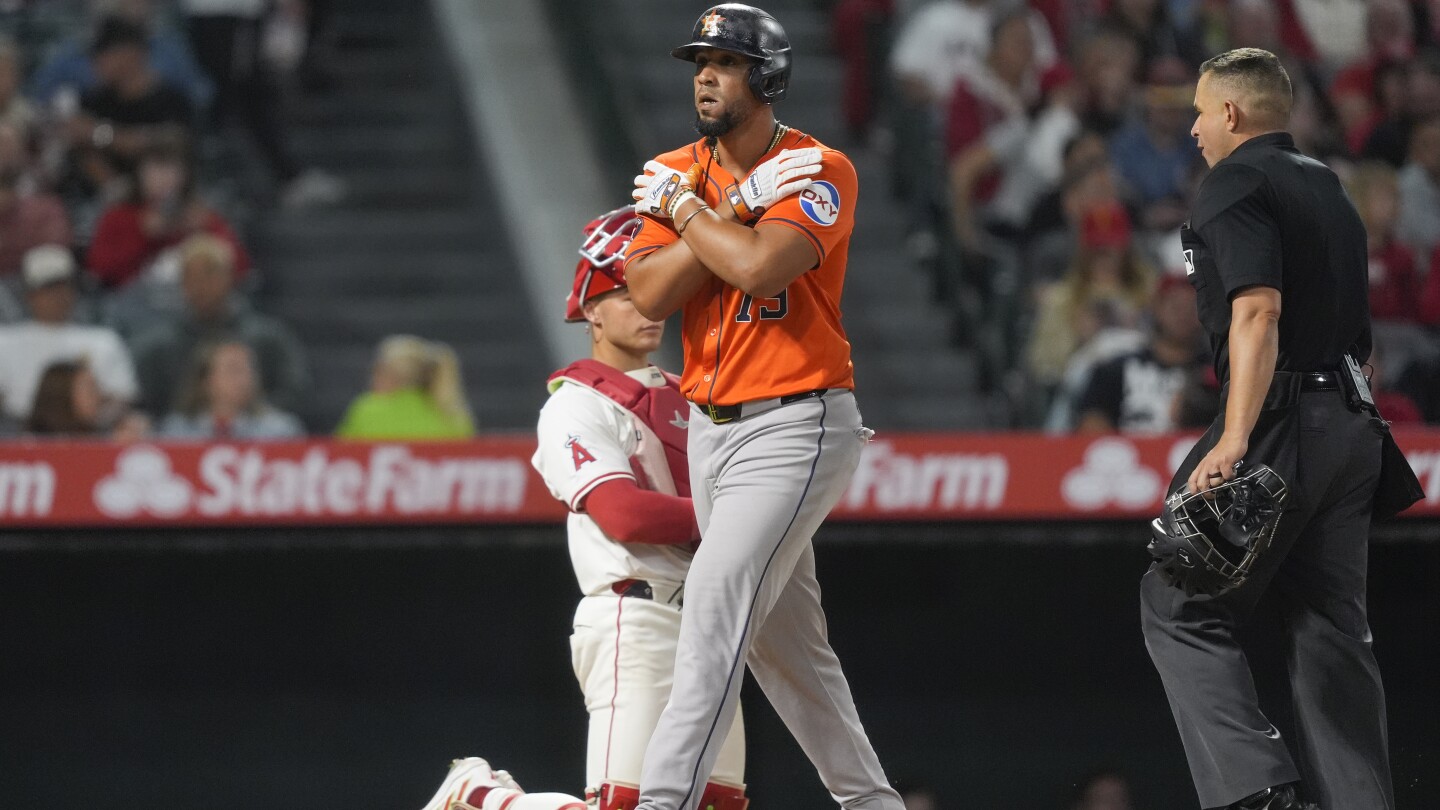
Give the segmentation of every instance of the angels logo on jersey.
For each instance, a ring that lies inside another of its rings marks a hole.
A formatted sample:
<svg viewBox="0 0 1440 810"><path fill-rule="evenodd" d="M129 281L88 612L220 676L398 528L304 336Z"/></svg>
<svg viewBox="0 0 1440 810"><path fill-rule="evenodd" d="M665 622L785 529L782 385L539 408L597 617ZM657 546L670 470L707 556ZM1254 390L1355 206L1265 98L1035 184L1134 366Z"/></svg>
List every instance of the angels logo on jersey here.
<svg viewBox="0 0 1440 810"><path fill-rule="evenodd" d="M594 456L581 444L578 436L571 434L564 445L571 450L573 464L577 472L585 464L596 460Z"/></svg>
<svg viewBox="0 0 1440 810"><path fill-rule="evenodd" d="M819 225L826 226L834 224L839 216L841 208L840 196L836 187L827 181L814 181L800 193L800 206L805 215Z"/></svg>

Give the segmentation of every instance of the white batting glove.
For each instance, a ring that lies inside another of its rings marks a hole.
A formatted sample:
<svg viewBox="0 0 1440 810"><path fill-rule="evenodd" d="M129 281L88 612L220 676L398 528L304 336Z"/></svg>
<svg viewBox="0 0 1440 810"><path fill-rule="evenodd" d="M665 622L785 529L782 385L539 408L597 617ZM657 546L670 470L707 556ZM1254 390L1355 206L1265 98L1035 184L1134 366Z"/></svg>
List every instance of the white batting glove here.
<svg viewBox="0 0 1440 810"><path fill-rule="evenodd" d="M674 211L687 200L695 197L693 189L699 167L694 165L689 172L683 173L652 159L645 166L645 173L638 175L634 178L635 187L631 197L636 200L634 210L639 214L673 219Z"/></svg>
<svg viewBox="0 0 1440 810"><path fill-rule="evenodd" d="M808 186L812 176L821 170L821 149L813 147L796 150L783 150L775 157L755 168L744 180L725 188L727 199L741 222L750 223L776 202Z"/></svg>

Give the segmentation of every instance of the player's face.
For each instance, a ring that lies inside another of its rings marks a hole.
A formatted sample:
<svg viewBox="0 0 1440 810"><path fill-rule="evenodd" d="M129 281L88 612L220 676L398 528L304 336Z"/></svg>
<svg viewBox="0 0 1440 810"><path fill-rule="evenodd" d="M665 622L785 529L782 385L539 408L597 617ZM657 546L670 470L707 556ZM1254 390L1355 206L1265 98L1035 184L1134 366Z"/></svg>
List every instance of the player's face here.
<svg viewBox="0 0 1440 810"><path fill-rule="evenodd" d="M1211 80L1211 75L1207 73L1200 78L1196 88L1194 103L1196 116L1191 132L1208 165L1212 167L1230 154L1235 146L1228 127L1226 102Z"/></svg>
<svg viewBox="0 0 1440 810"><path fill-rule="evenodd" d="M753 61L746 57L724 50L708 48L698 51L695 61L694 96L696 112L696 129L702 136L719 137L727 134L744 121L758 105L748 86L748 77Z"/></svg>
<svg viewBox="0 0 1440 810"><path fill-rule="evenodd" d="M588 307L596 339L607 342L626 352L639 355L648 354L659 348L664 328L663 322L652 321L640 314L634 305L628 289L622 288L593 301Z"/></svg>

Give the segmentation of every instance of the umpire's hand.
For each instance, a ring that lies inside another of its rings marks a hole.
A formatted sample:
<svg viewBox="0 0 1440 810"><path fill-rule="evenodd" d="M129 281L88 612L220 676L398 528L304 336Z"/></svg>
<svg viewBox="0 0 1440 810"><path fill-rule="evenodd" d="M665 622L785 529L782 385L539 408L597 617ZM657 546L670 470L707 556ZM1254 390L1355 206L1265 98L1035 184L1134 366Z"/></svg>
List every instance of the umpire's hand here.
<svg viewBox="0 0 1440 810"><path fill-rule="evenodd" d="M1222 484L1234 478L1237 464L1248 450L1248 439L1222 435L1218 443L1205 455L1192 472L1187 483L1188 491L1193 494Z"/></svg>

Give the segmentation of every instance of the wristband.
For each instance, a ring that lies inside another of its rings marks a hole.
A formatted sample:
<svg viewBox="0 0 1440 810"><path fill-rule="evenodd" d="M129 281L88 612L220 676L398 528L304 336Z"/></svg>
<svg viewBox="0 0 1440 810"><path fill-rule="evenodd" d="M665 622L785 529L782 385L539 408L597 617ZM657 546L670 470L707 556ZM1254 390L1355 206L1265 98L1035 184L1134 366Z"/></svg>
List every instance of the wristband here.
<svg viewBox="0 0 1440 810"><path fill-rule="evenodd" d="M689 222L697 215L706 210L711 210L708 205L701 201L700 205L689 215L676 225L676 230L677 234L682 235Z"/></svg>
<svg viewBox="0 0 1440 810"><path fill-rule="evenodd" d="M752 224L754 220L758 219L763 210L755 211L750 208L738 188L738 183L732 183L723 190L732 209L743 224Z"/></svg>
<svg viewBox="0 0 1440 810"><path fill-rule="evenodd" d="M689 187L682 187L667 200L663 201L665 214L669 218L673 220L675 213L681 205L688 200L697 197Z"/></svg>

